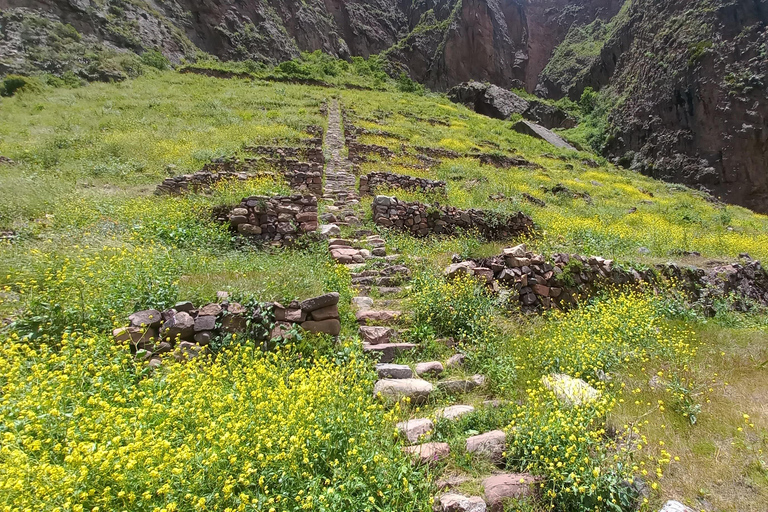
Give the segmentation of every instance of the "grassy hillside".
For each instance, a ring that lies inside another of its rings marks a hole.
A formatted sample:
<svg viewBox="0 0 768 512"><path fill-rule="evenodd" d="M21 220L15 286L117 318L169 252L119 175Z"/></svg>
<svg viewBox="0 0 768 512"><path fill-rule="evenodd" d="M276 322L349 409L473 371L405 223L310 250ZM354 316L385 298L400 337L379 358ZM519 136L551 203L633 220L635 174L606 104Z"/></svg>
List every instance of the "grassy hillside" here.
<svg viewBox="0 0 768 512"><path fill-rule="evenodd" d="M538 230L525 240L536 253L569 252L615 259L618 265L642 267L669 261L707 266L713 260L736 261L741 252L768 262L768 218L737 207L712 202L700 193L620 169L591 154L559 150L509 129L511 124L482 117L439 96L333 88L160 72L115 84L95 84L75 89L45 87L0 99L0 154L16 162L0 165L0 229L13 229L17 238L0 244L0 435L0 502L5 510L430 510L438 479L457 474L480 477L496 470L493 465L464 451L465 437L501 427L507 432L506 468L542 477L539 497L510 504L512 510L656 510L665 499L680 499L697 510L765 510L768 503L768 473L763 454L768 424L764 405L767 315L759 306L738 314L725 298L710 318L675 290L608 289L580 308L541 316L518 314L474 280L445 281L441 271L455 253L465 257L487 257L522 240L488 243L473 234L419 239L373 226L369 198L360 200L363 227L379 232L414 272L413 283L395 298L408 312L407 339L420 342L417 350L396 360L405 364L448 357L452 351L436 340L453 335L468 358L465 367L447 371L452 378L482 373L489 382L461 399L477 409L457 422L437 419L433 439L451 445L451 457L435 466L411 466L394 422L429 415L458 399L438 394L424 405L385 406L369 393L376 374L361 348L351 307L351 270L331 260L326 242L306 241L291 249L264 249L236 243L226 226L216 222L211 210L250 195L289 193L283 180L263 178L217 186L211 193L170 197L151 194L162 178L194 171L213 158L245 154L248 144L297 145L310 125L328 126L320 106L336 97L355 126L370 130L357 140L390 148L396 156L361 163L361 172L381 170L447 181L446 198L391 190L399 198L531 215ZM177 301L216 302L219 289L241 302L301 300L330 290L341 293L342 334L338 343L325 336L304 334L266 353L245 338L215 348L216 360L166 365L153 373L112 340L111 331L137 309L172 307ZM553 371L583 378L602 392L599 400L587 406L564 410L539 381ZM480 152L524 158L539 167L496 168L466 155ZM424 166L420 147L454 150L460 156ZM482 494L476 480L460 484L461 493ZM524 198L524 192L546 204L540 207ZM501 400L500 408L483 406L486 400ZM329 201L320 201L320 213L331 211ZM359 228L343 227L344 237Z"/></svg>

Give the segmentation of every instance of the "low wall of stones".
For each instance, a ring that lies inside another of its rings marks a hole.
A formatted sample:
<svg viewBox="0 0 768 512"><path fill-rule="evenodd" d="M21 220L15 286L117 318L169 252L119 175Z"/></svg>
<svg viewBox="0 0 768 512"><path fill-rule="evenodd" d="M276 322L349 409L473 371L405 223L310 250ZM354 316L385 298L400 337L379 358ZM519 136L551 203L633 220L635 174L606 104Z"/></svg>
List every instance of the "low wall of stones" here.
<svg viewBox="0 0 768 512"><path fill-rule="evenodd" d="M152 367L159 366L167 356L180 361L189 360L207 352L211 342L225 335L248 332L258 341L283 337L296 325L307 331L337 336L340 331L340 325L338 307L339 293L333 292L299 302L295 301L286 306L278 303L266 303L253 308L248 308L236 302L211 303L198 307L190 302L181 302L163 312L154 309L139 311L129 316L129 325L113 330L114 341L128 346L133 354L140 353L142 360L147 360Z"/></svg>
<svg viewBox="0 0 768 512"><path fill-rule="evenodd" d="M272 196L253 196L244 198L238 206L231 210L227 218L232 228L241 235L257 241L278 243L282 245L291 243L299 237L307 233L316 231L318 227L317 198L311 195Z"/></svg>
<svg viewBox="0 0 768 512"><path fill-rule="evenodd" d="M446 194L446 182L386 172L372 172L366 175L360 176L359 183L359 193L361 196L366 195L373 195L378 187L395 188L419 192Z"/></svg>
<svg viewBox="0 0 768 512"><path fill-rule="evenodd" d="M566 309L591 296L608 286L631 284L640 285L654 285L664 278L673 279L688 295L690 299L703 305L706 311L713 315L712 303L715 298L731 295L736 299L732 307L741 310L747 310L749 300L768 306L768 274L757 261L714 266L710 268L683 267L673 264L660 265L653 269L626 269L616 266L612 260L594 256L589 257L573 254L558 253L549 258L531 252L523 245L505 249L501 255L478 260L467 260L454 263L444 270L449 277L464 273L477 276L497 291L508 290L519 302L523 311L528 312L553 308Z"/></svg>
<svg viewBox="0 0 768 512"><path fill-rule="evenodd" d="M392 197L379 195L375 197L372 205L374 222L379 226L404 230L416 236L426 236L430 234L454 234L458 230L476 230L488 240L504 239L528 233L535 229L532 219L521 212L501 217L494 213L476 209L462 210L451 207L437 205L433 206L416 202L405 202Z"/></svg>

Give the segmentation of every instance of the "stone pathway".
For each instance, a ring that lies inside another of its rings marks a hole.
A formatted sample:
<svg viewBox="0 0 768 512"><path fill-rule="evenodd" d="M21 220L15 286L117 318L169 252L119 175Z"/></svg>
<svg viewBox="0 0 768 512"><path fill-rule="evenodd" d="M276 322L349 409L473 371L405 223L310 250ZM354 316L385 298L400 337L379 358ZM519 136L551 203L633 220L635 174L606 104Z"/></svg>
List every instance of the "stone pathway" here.
<svg viewBox="0 0 768 512"><path fill-rule="evenodd" d="M342 118L338 101L333 99L328 110L328 128L326 132L325 144L330 156L327 161L323 194L323 199L332 200L334 205L327 207L327 216L321 220L338 225L359 225L360 221L357 213L353 207L359 203L359 196L356 190L356 178L352 171L352 165L344 153L345 147L342 129Z"/></svg>

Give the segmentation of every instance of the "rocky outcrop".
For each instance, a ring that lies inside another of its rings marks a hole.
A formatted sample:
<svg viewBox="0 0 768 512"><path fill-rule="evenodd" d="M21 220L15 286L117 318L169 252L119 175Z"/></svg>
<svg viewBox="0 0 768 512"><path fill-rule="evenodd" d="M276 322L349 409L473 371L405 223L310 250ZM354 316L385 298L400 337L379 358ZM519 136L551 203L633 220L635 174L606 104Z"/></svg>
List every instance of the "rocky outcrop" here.
<svg viewBox="0 0 768 512"><path fill-rule="evenodd" d="M576 148L567 143L562 137L544 127L529 121L521 120L514 124L512 128L519 133L543 140L551 144L556 148L572 150L576 150Z"/></svg>
<svg viewBox="0 0 768 512"><path fill-rule="evenodd" d="M474 81L470 81L456 86L450 89L448 96L451 101L464 104L481 114L498 119L508 119L514 114L520 114L525 118L549 128L572 128L577 124L575 119L561 109L538 100L527 100L512 92L492 84L485 84Z"/></svg>

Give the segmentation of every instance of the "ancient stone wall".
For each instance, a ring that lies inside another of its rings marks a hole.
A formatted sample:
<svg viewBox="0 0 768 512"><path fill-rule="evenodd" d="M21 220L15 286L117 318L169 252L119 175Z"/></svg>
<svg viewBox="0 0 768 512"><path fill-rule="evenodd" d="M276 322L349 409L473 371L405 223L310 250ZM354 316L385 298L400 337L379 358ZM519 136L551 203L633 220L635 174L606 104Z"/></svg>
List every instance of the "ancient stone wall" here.
<svg viewBox="0 0 768 512"><path fill-rule="evenodd" d="M240 204L229 213L228 220L231 226L241 235L255 240L268 242L289 243L305 233L316 231L318 227L317 204L317 198L311 195L271 196L253 196L243 199Z"/></svg>
<svg viewBox="0 0 768 512"><path fill-rule="evenodd" d="M467 260L452 264L445 270L447 277L463 273L476 275L498 291L506 289L512 292L524 311L569 307L586 298L590 297L607 286L629 284L656 284L663 278L673 278L692 300L702 303L710 312L714 298L734 295L734 308L744 309L748 307L744 299L762 304L768 304L768 274L757 261L714 266L710 268L682 267L675 264L660 265L653 269L626 269L616 266L612 260L594 256L589 257L573 254L558 253L549 258L527 251L525 244L505 249L501 255L479 260Z"/></svg>
<svg viewBox="0 0 768 512"><path fill-rule="evenodd" d="M338 307L339 293L333 292L299 302L295 301L285 307L278 303L267 303L249 308L235 302L210 303L198 308L190 302L181 302L162 312L154 309L139 311L129 316L129 325L113 330L115 342L128 345L132 353L137 354L140 350L142 360L148 360L153 367L162 364L163 357L172 356L179 361L188 360L207 352L210 344L225 335L249 332L250 337L258 341L283 337L296 325L307 331L337 336L340 331L340 325ZM219 292L225 298L227 292Z"/></svg>
<svg viewBox="0 0 768 512"><path fill-rule="evenodd" d="M361 196L366 195L373 195L378 187L396 188L413 191L418 191L428 193L435 193L446 194L446 183L442 181L433 180L405 175L385 172L372 172L366 175L360 176L359 183L359 193Z"/></svg>
<svg viewBox="0 0 768 512"><path fill-rule="evenodd" d="M533 230L534 226L532 219L521 212L502 216L495 213L477 209L461 210L453 207L437 205L433 206L416 202L405 202L392 197L379 195L375 198L372 205L374 222L379 226L396 228L407 231L416 236L426 236L430 234L453 234L459 229L476 230L488 240L503 239L527 233Z"/></svg>

